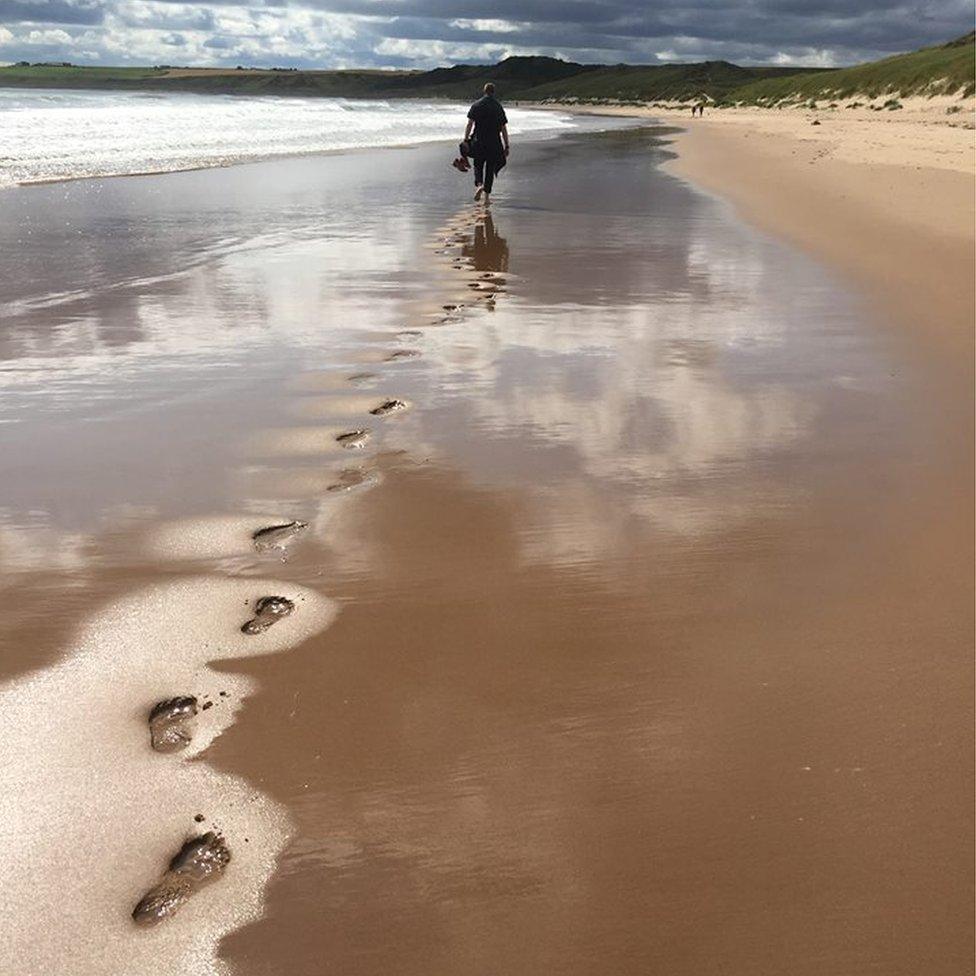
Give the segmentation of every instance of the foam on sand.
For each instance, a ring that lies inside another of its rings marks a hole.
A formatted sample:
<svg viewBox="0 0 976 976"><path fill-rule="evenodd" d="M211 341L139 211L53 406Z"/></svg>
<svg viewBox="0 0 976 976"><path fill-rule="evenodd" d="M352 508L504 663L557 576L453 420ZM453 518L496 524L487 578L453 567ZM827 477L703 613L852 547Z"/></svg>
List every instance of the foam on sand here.
<svg viewBox="0 0 976 976"><path fill-rule="evenodd" d="M282 651L324 629L334 616L334 603L309 589L270 581L197 576L144 588L101 610L83 625L67 657L52 667L0 687L0 707L6 719L0 773L0 857L5 868L0 905L5 923L3 970L23 976L217 974L229 971L216 955L222 936L261 914L263 890L290 832L287 811L242 779L192 761L229 723L254 684L249 678L212 670L207 661ZM148 931L136 927L129 915L139 898L153 885L186 838L209 829L222 831L233 854L224 878L193 896L177 916ZM146 715L156 700L187 693L214 704L196 717L192 744L180 754L160 755L150 748ZM257 599L272 593L294 600L297 610L261 636L246 636L239 630Z"/></svg>

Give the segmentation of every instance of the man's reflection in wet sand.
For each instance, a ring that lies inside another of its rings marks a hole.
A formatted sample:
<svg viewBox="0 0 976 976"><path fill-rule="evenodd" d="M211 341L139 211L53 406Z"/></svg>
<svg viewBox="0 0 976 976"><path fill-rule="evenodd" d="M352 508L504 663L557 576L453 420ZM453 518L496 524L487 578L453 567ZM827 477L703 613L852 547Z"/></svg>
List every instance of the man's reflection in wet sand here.
<svg viewBox="0 0 976 976"><path fill-rule="evenodd" d="M509 249L507 240L498 234L490 211L476 224L473 243L462 245L462 255L471 260L474 270L503 272L508 270L509 258Z"/></svg>

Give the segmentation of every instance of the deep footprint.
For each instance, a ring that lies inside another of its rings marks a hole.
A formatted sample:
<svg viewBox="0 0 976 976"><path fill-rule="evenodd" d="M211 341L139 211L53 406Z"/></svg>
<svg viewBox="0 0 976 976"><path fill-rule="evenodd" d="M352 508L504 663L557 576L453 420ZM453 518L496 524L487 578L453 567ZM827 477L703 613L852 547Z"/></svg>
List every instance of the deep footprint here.
<svg viewBox="0 0 976 976"><path fill-rule="evenodd" d="M404 410L408 407L403 401L396 399L390 399L385 401L369 411L371 415L382 417L398 411Z"/></svg>
<svg viewBox="0 0 976 976"><path fill-rule="evenodd" d="M221 836L212 831L185 842L179 853L171 861L168 869L159 882L138 903L132 913L135 923L144 926L152 926L175 914L195 892L208 883L220 877L231 858L230 851Z"/></svg>
<svg viewBox="0 0 976 976"><path fill-rule="evenodd" d="M255 616L240 627L242 632L249 635L261 634L279 620L291 614L296 607L290 599L278 596L267 596L259 599L255 605Z"/></svg>
<svg viewBox="0 0 976 976"><path fill-rule="evenodd" d="M419 357L420 353L415 350L398 350L388 354L383 361L391 362Z"/></svg>
<svg viewBox="0 0 976 976"><path fill-rule="evenodd" d="M338 443L345 448L354 450L361 449L365 447L370 437L370 431L367 429L361 429L340 434L335 438Z"/></svg>
<svg viewBox="0 0 976 976"><path fill-rule="evenodd" d="M263 552L275 549L284 549L300 534L308 527L308 522L295 520L290 522L267 527L256 531L252 537L256 551Z"/></svg>
<svg viewBox="0 0 976 976"><path fill-rule="evenodd" d="M192 735L186 724L198 713L198 702L194 696L181 696L158 702L152 709L149 716L149 724L152 749L161 752L172 752L181 750L191 743Z"/></svg>

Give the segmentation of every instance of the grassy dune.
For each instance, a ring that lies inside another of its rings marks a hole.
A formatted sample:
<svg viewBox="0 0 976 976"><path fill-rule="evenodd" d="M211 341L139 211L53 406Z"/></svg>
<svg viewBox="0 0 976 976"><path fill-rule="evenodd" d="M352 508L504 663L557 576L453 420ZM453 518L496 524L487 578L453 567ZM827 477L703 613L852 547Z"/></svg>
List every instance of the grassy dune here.
<svg viewBox="0 0 976 976"><path fill-rule="evenodd" d="M925 95L960 93L970 97L974 92L974 74L976 67L974 56L974 33L970 34L946 44L830 72L796 76L786 79L770 79L745 85L729 93L727 101L754 104L770 104L831 98Z"/></svg>
<svg viewBox="0 0 976 976"><path fill-rule="evenodd" d="M743 67L725 61L651 66L601 66L585 75L572 77L536 86L525 96L533 99L580 100L649 101L690 100L706 95L714 100L726 97L744 84L763 79L785 80L806 70L798 68Z"/></svg>

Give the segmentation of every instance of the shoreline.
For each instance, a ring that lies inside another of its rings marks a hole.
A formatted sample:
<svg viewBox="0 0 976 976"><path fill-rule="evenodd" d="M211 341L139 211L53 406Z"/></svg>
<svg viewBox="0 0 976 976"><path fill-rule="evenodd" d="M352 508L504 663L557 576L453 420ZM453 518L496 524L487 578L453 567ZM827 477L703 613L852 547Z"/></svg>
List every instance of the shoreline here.
<svg viewBox="0 0 976 976"><path fill-rule="evenodd" d="M756 227L792 242L862 286L878 306L885 309L923 349L924 357L935 351L948 369L962 371L964 381L972 377L974 287L972 270L976 251L976 189L973 178L976 162L971 125L947 122L944 108L956 98L908 99L906 113L833 112L804 109L767 110L750 108L713 110L691 123L682 107L681 131L674 139L676 157L663 168L724 200ZM648 107L606 106L595 109L563 104L546 107L561 111L677 122L672 113ZM932 324L927 313L934 299L952 311L948 319ZM941 140L932 141L932 132L941 133ZM938 350L928 343L934 336ZM856 162L859 151L867 158Z"/></svg>

